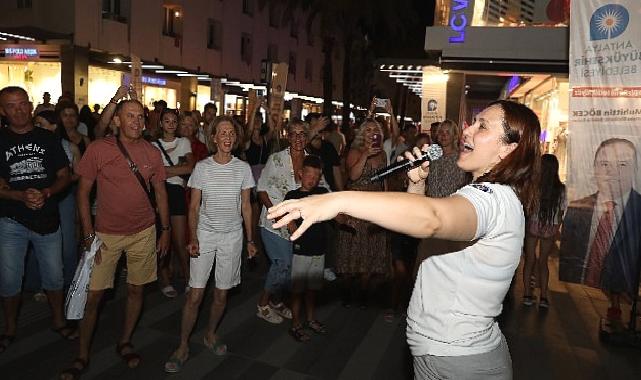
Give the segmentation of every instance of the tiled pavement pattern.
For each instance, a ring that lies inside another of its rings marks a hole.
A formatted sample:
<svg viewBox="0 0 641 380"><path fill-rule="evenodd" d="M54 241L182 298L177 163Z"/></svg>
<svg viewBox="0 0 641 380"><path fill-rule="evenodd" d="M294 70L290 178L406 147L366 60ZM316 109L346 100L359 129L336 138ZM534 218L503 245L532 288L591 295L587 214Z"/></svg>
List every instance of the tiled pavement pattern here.
<svg viewBox="0 0 641 380"><path fill-rule="evenodd" d="M114 352L124 304L123 285L104 306L94 341L91 363L83 379L329 379L412 379L411 360L404 336L405 325L399 317L391 324L382 319L383 300L375 301L367 310L341 307L336 283L328 284L319 302L318 318L325 323L329 331L326 336L313 336L309 343L297 343L287 334L288 324L271 325L255 317L257 298L263 282L264 267L243 274L243 284L230 295L228 309L220 329L231 351L225 357L216 357L202 346L203 333L210 299L206 299L191 345L191 357L180 374L168 375L162 371L164 362L178 343L178 333L183 296L170 300L162 296L155 286L149 286L146 292L144 312L132 342L144 359L138 369L128 369ZM520 304L522 289L519 277L512 292L514 301L507 304L501 323L512 354L515 379L641 379L641 350L610 347L599 342L597 331L599 313L604 313L606 301L598 292L579 286L559 282L556 278L557 261L552 257L550 311L539 311L536 306L525 307ZM55 379L60 370L72 362L76 351L76 343L63 341L48 328L49 319L46 305L32 301L29 294L24 301L18 338L6 353L0 354L0 379ZM384 285L373 293L380 299L384 298Z"/></svg>

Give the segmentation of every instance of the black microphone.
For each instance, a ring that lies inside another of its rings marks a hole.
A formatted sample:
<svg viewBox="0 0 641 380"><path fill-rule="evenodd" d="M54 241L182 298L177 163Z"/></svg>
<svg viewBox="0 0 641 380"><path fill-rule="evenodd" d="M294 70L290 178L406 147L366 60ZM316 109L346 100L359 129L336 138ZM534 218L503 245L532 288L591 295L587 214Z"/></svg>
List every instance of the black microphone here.
<svg viewBox="0 0 641 380"><path fill-rule="evenodd" d="M433 161L439 159L443 154L442 148L437 144L431 144L428 148L421 156L412 162L406 159L401 161L395 162L386 167L381 169L374 174L370 179L371 182L382 180L388 176L398 171L406 170L410 170L420 165L426 161Z"/></svg>

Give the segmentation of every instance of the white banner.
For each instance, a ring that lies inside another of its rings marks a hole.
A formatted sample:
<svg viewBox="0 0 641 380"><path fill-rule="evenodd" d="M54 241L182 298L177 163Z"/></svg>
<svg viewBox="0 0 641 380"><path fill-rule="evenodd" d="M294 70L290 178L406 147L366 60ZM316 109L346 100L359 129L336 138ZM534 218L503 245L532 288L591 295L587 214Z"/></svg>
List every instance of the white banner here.
<svg viewBox="0 0 641 380"><path fill-rule="evenodd" d="M445 121L446 107L447 80L448 76L442 72L439 68L432 66L424 66L422 78L421 123L421 132L429 131L431 123Z"/></svg>
<svg viewBox="0 0 641 380"><path fill-rule="evenodd" d="M571 2L570 44L569 64L570 76L570 93L568 139L568 198L570 202L564 223L561 245L559 275L561 280L579 283L606 290L610 293L635 293L638 287L641 246L641 181L638 170L641 146L641 4L638 0L583 0Z"/></svg>

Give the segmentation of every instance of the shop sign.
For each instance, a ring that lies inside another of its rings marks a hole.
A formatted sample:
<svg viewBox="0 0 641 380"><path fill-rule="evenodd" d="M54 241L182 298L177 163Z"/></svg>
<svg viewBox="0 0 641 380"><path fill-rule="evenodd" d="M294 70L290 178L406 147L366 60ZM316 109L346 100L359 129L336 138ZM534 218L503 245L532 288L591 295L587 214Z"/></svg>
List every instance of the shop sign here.
<svg viewBox="0 0 641 380"><path fill-rule="evenodd" d="M142 83L147 84L159 86L166 86L167 82L166 80L162 78L146 76L142 76Z"/></svg>
<svg viewBox="0 0 641 380"><path fill-rule="evenodd" d="M11 58L19 60L25 60L33 58L39 58L39 52L37 48L15 47L4 47L4 54L5 58Z"/></svg>
<svg viewBox="0 0 641 380"><path fill-rule="evenodd" d="M469 4L469 0L452 0L452 5L451 9L453 13L449 23L450 28L454 33L454 35L449 37L449 43L452 44L456 43L456 44L465 42L465 30L467 26L467 18L465 12Z"/></svg>

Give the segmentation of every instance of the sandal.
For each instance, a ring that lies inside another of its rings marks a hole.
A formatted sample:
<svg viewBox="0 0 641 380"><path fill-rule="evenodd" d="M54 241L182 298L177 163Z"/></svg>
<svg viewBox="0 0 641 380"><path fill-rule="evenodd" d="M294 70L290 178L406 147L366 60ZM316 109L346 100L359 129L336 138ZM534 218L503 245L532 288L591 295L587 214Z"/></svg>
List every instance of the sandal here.
<svg viewBox="0 0 641 380"><path fill-rule="evenodd" d="M549 308L549 302L547 298L541 297L539 303L539 308L545 308L545 309Z"/></svg>
<svg viewBox="0 0 641 380"><path fill-rule="evenodd" d="M175 288L171 285L166 285L168 286L163 287L160 289L163 295L169 298L175 298L178 294Z"/></svg>
<svg viewBox="0 0 641 380"><path fill-rule="evenodd" d="M188 357L181 359L174 355L171 356L169 360L165 363L164 367L164 371L167 373L177 373L181 371L184 364L187 361Z"/></svg>
<svg viewBox="0 0 641 380"><path fill-rule="evenodd" d="M290 334L296 341L301 342L306 342L310 340L310 336L306 334L302 326L298 326L296 327L292 327L289 331Z"/></svg>
<svg viewBox="0 0 641 380"><path fill-rule="evenodd" d="M385 322L389 323L393 323L394 322L395 314L394 310L390 309L387 309L383 314L383 318Z"/></svg>
<svg viewBox="0 0 641 380"><path fill-rule="evenodd" d="M225 355L227 352L227 346L218 336L216 339L213 343L208 342L206 336L203 339L203 343L214 355L221 356Z"/></svg>
<svg viewBox="0 0 641 380"><path fill-rule="evenodd" d="M88 362L84 359L80 358L76 358L72 363L71 367L64 369L60 374L59 378L62 380L67 380L71 379L72 380L79 379L82 373L86 370L88 366Z"/></svg>
<svg viewBox="0 0 641 380"><path fill-rule="evenodd" d="M523 296L522 304L526 306L532 306L534 302L534 300L532 296Z"/></svg>
<svg viewBox="0 0 641 380"><path fill-rule="evenodd" d="M62 339L70 341L76 340L78 337L78 330L68 326L63 326L58 328L53 328L51 329L53 332L58 334Z"/></svg>
<svg viewBox="0 0 641 380"><path fill-rule="evenodd" d="M0 353L2 353L6 351L8 347L12 344L15 339L15 335L10 335L2 334L4 335L0 335Z"/></svg>
<svg viewBox="0 0 641 380"><path fill-rule="evenodd" d="M121 357L122 360L126 362L127 366L130 368L135 368L139 365L141 360L141 356L133 351L133 347L130 342L121 343L117 344L116 349L117 354ZM123 352L128 349L131 352Z"/></svg>
<svg viewBox="0 0 641 380"><path fill-rule="evenodd" d="M325 334L327 331L324 325L317 320L308 320L306 324L308 328L318 334Z"/></svg>

